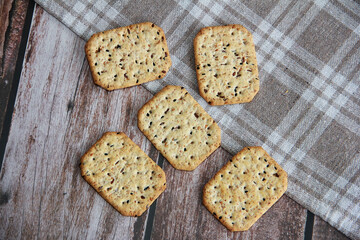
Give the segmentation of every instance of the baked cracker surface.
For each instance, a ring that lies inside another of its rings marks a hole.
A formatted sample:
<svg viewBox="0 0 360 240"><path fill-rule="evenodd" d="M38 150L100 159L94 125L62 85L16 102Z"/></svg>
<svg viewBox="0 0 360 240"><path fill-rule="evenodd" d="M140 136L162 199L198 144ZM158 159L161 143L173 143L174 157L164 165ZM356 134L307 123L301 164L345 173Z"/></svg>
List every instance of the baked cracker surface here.
<svg viewBox="0 0 360 240"><path fill-rule="evenodd" d="M244 231L249 229L284 193L287 188L287 174L263 148L259 147L246 147L237 154L220 170L215 175L205 186L203 190L203 203L208 210L224 225L231 231Z"/></svg>
<svg viewBox="0 0 360 240"><path fill-rule="evenodd" d="M150 22L146 22L114 29L94 34L88 41L85 46L86 55L92 75L94 83L108 90L124 88L137 85L164 77L168 71L171 65L171 61L165 35L161 28Z"/></svg>
<svg viewBox="0 0 360 240"><path fill-rule="evenodd" d="M175 168L181 170L193 170L202 162L214 151L220 146L221 140L221 134L220 129L216 123L183 87L175 86L166 86L139 110L138 115L138 127L153 144L170 163Z"/></svg>
<svg viewBox="0 0 360 240"><path fill-rule="evenodd" d="M241 103L250 102L259 90L259 83L258 70L254 44L251 33L244 27L240 25L229 25L225 26L207 27L201 29L194 39L194 47L196 70L200 94L210 105L219 105Z"/></svg>
<svg viewBox="0 0 360 240"><path fill-rule="evenodd" d="M107 132L82 156L80 166L82 176L101 196L123 215L128 216L140 216L157 198L166 189L166 177L164 171L135 144L131 139L121 132Z"/></svg>

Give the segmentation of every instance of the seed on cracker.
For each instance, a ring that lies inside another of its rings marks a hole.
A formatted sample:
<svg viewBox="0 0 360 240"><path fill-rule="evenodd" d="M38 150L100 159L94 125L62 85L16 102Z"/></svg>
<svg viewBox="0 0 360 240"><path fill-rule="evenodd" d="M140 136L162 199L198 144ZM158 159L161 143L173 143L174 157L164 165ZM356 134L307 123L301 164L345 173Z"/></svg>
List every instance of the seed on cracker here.
<svg viewBox="0 0 360 240"><path fill-rule="evenodd" d="M196 70L200 94L210 105L219 105L241 103L250 102L259 90L259 83L257 63L254 44L251 33L247 29L240 25L229 25L225 26L208 27L201 29L194 39L194 46Z"/></svg>
<svg viewBox="0 0 360 240"><path fill-rule="evenodd" d="M221 134L220 129L216 123L183 87L175 86L166 86L139 110L138 115L138 127L170 163L174 168L182 170L193 170L202 162L214 151L220 146L221 138Z"/></svg>
<svg viewBox="0 0 360 240"><path fill-rule="evenodd" d="M165 35L162 29L154 24L149 22L145 22L94 34L88 41L85 46L85 51L92 75L94 83L108 90L124 88L137 85L164 77L168 71L171 65L171 61Z"/></svg>
<svg viewBox="0 0 360 240"><path fill-rule="evenodd" d="M287 174L274 159L270 157L266 151L260 147L246 147L237 154L220 170L215 175L205 186L203 190L203 203L208 210L224 225L231 231L244 231L249 229L284 193L287 188Z"/></svg>
<svg viewBox="0 0 360 240"><path fill-rule="evenodd" d="M150 158L129 138L123 133L107 132L82 156L80 166L81 170L81 174L88 183L108 202L123 215L128 216L140 216L157 198L166 189L166 179L164 171Z"/></svg>

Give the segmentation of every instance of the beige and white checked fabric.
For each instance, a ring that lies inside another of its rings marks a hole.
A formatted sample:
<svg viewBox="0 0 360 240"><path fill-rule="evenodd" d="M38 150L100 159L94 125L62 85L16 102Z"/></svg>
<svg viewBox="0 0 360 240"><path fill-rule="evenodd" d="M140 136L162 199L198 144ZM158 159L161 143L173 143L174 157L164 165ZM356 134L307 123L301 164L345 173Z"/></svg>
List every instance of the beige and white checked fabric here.
<svg viewBox="0 0 360 240"><path fill-rule="evenodd" d="M233 154L248 145L260 145L265 149L282 165L289 175L288 195L307 208L353 239L360 239L360 49L360 3L349 0L283 1L266 0L238 1L216 1L208 0L192 2L188 1L154 1L150 3L145 1L65 0L35 0L42 6L82 38L87 39L96 32L140 22L151 21L163 28L167 37L173 65L169 73L164 79L143 84L154 94L167 84L184 86L191 94L220 125L223 135L222 146ZM242 24L253 33L258 59L260 82L260 91L251 103L222 106L210 106L199 96L194 65L193 39L201 27L227 24Z"/></svg>

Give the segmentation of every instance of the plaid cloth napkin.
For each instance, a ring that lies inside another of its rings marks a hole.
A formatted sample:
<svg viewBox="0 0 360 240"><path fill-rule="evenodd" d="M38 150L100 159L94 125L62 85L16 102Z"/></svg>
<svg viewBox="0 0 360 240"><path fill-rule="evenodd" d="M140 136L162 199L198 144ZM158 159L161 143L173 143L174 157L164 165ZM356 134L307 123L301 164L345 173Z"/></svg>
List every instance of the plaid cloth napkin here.
<svg viewBox="0 0 360 240"><path fill-rule="evenodd" d="M219 124L222 130L222 147L234 154L245 146L252 145L262 145L289 174L289 183L287 195L328 222L351 238L360 239L360 93L360 4L350 0L282 1L217 1L207 0L194 2L188 1L148 1L64 0L35 0L43 7L86 41L95 32L140 22L151 21L163 28L167 37L173 65L168 75L163 79L144 84L145 88L155 93L168 84L184 86L191 94ZM260 91L251 103L222 106L210 106L199 96L194 65L193 38L202 27L227 24L241 24L253 33L259 67Z"/></svg>

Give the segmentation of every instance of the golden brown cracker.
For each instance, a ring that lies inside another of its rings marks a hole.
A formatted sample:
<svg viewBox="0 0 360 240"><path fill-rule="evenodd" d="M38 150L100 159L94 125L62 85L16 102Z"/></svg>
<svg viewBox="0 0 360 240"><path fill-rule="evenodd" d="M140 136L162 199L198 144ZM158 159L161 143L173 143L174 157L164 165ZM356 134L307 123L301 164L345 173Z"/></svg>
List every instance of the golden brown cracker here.
<svg viewBox="0 0 360 240"><path fill-rule="evenodd" d="M229 25L225 26L208 27L201 29L194 39L194 46L196 70L200 94L210 105L219 105L241 103L250 102L259 90L259 81L257 63L254 44L251 33L244 27L240 25Z"/></svg>
<svg viewBox="0 0 360 240"><path fill-rule="evenodd" d="M216 123L183 87L175 86L166 86L139 110L138 115L138 127L170 163L176 168L182 170L193 170L202 162L214 151L220 146L221 140L221 134L220 129Z"/></svg>
<svg viewBox="0 0 360 240"><path fill-rule="evenodd" d="M108 90L124 88L137 85L164 77L168 71L171 65L171 61L165 35L162 29L154 24L149 22L145 22L124 27L114 29L94 34L88 41L85 46L85 51L92 75L94 83Z"/></svg>
<svg viewBox="0 0 360 240"><path fill-rule="evenodd" d="M107 132L82 156L80 166L81 170L81 174L88 183L108 202L123 215L128 216L140 216L166 188L166 179L164 171L150 158L129 138L124 133L118 132Z"/></svg>
<svg viewBox="0 0 360 240"><path fill-rule="evenodd" d="M287 174L274 159L270 157L264 149L260 147L246 147L237 154L220 170L215 175L205 186L203 190L203 203L208 210L224 225L231 231L244 231L249 229L284 193L287 188Z"/></svg>

